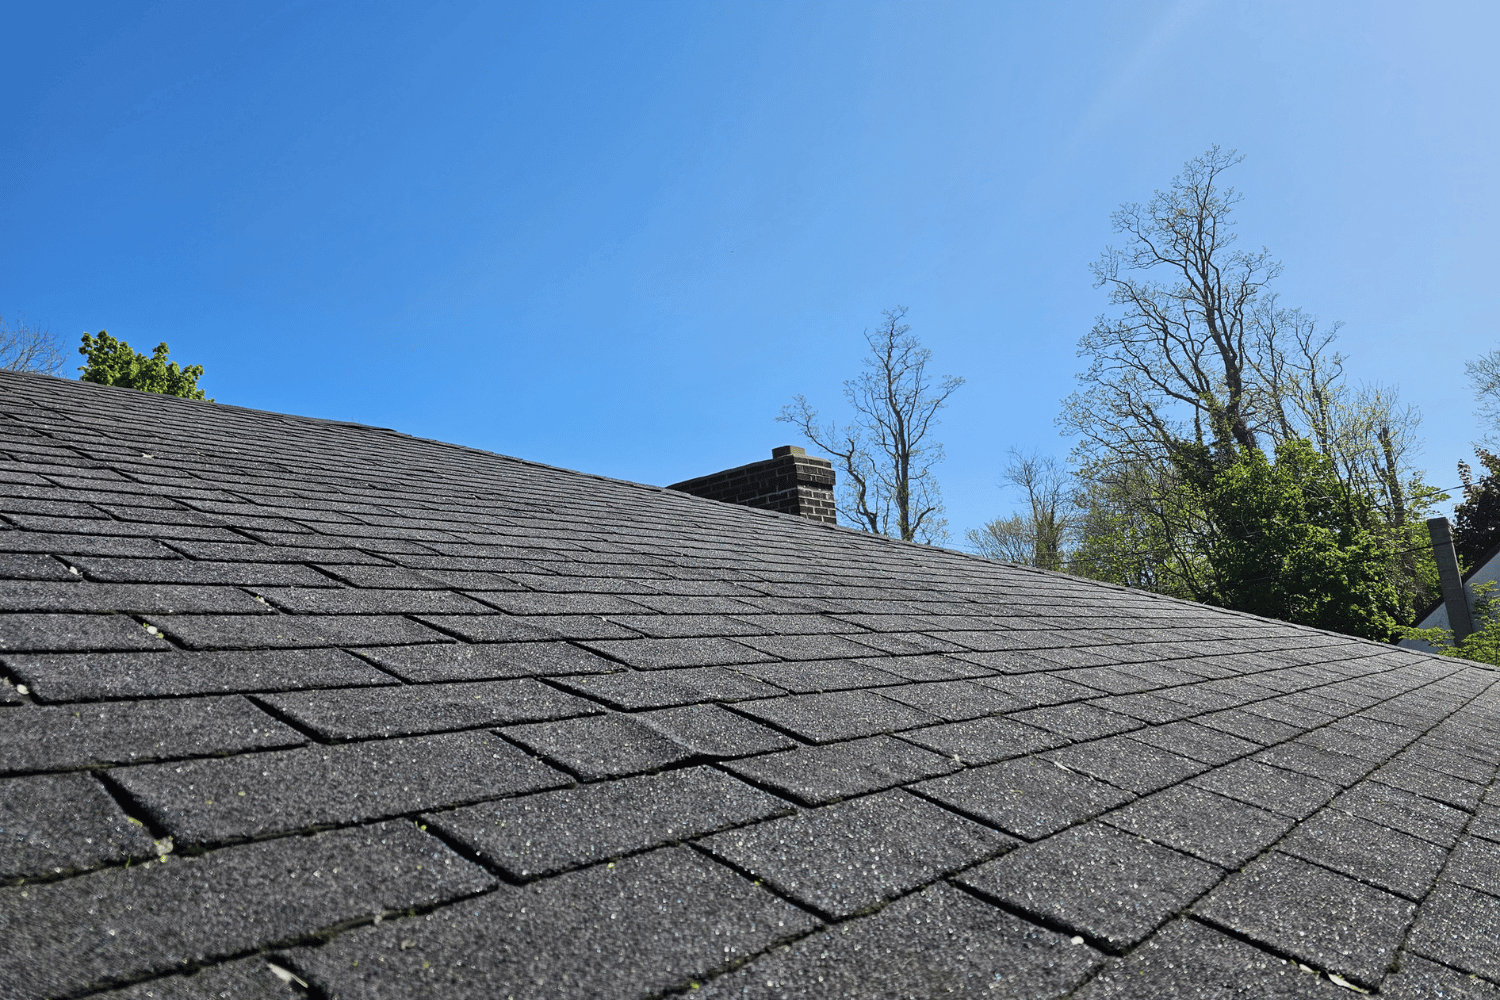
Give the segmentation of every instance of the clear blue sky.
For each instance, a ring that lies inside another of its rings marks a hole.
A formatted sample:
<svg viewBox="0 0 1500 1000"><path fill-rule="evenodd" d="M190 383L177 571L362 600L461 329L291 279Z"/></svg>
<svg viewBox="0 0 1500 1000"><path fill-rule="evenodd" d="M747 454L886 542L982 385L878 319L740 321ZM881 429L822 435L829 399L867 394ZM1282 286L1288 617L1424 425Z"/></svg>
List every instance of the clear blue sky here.
<svg viewBox="0 0 1500 1000"><path fill-rule="evenodd" d="M1425 466L1445 486L1478 428L1461 361L1500 344L1496 192L1500 9L1493 4L1131 3L354 4L8 4L0 12L0 315L43 323L68 342L103 328L144 350L165 339L178 359L206 364L205 388L221 402L367 423L656 485L759 459L794 436L774 415L798 391L837 414L840 382L857 370L862 330L899 302L941 371L968 378L944 417L941 479L955 536L1014 505L997 482L1009 445L1067 453L1052 421L1078 367L1074 344L1106 304L1086 270L1109 239L1109 211L1167 184L1185 160L1216 143L1248 154L1231 179L1244 192L1241 237L1283 259L1283 300L1347 325L1342 340L1356 378L1394 383L1424 412Z"/></svg>

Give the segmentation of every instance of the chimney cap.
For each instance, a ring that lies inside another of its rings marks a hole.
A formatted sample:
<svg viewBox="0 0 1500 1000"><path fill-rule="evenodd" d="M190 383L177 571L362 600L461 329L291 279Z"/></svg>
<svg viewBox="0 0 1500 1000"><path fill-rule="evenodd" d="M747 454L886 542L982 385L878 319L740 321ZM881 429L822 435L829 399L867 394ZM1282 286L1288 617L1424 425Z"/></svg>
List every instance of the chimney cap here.
<svg viewBox="0 0 1500 1000"><path fill-rule="evenodd" d="M789 456L796 456L805 457L807 453L802 447L788 445L772 448L772 458L779 458Z"/></svg>

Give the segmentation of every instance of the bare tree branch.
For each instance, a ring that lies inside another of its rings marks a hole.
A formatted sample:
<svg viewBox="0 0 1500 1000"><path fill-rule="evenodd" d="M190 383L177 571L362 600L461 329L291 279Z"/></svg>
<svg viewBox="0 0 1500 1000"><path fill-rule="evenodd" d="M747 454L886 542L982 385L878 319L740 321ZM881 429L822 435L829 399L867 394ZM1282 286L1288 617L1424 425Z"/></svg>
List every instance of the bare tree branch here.
<svg viewBox="0 0 1500 1000"><path fill-rule="evenodd" d="M794 424L814 444L837 459L843 471L837 509L864 530L908 540L937 542L946 536L942 502L933 468L943 457L942 444L928 441L939 412L964 379L950 376L933 382L926 371L932 353L909 333L904 306L884 311L882 325L864 334L869 350L862 373L843 384L844 397L854 412L853 420L841 429L834 423L819 425L816 412L800 394L783 409L777 420Z"/></svg>
<svg viewBox="0 0 1500 1000"><path fill-rule="evenodd" d="M0 318L0 370L32 372L55 375L63 368L64 357L54 336L43 328L32 325L20 318L14 327Z"/></svg>

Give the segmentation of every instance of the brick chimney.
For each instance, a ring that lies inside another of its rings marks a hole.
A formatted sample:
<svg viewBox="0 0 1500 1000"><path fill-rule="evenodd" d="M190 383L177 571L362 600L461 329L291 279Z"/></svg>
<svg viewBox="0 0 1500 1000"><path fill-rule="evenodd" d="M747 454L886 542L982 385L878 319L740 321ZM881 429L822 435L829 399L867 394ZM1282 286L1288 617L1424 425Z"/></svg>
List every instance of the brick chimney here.
<svg viewBox="0 0 1500 1000"><path fill-rule="evenodd" d="M788 513L821 523L836 524L833 494L835 475L831 462L827 459L808 456L803 448L792 446L773 447L771 459L674 484L667 488L709 499Z"/></svg>

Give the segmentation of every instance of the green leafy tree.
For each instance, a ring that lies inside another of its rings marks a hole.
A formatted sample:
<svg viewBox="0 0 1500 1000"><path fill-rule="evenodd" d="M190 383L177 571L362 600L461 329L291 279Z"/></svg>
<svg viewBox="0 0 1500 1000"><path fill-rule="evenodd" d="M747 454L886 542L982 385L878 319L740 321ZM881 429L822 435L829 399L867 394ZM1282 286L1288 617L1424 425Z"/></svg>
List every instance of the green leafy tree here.
<svg viewBox="0 0 1500 1000"><path fill-rule="evenodd" d="M79 352L87 358L87 365L79 367L81 381L118 386L195 400L205 400L205 392L197 387L197 381L204 373L203 365L194 365L184 368L168 359L168 344L161 342L150 357L133 351L128 343L114 338L101 330L96 338L85 332Z"/></svg>
<svg viewBox="0 0 1500 1000"><path fill-rule="evenodd" d="M1464 565L1475 566L1500 538L1500 456L1476 446L1476 455L1487 474L1475 480L1471 466L1465 462L1459 462L1458 471L1463 487L1463 501L1455 507L1454 541L1457 552Z"/></svg>
<svg viewBox="0 0 1500 1000"><path fill-rule="evenodd" d="M1494 665L1500 665L1500 602L1493 594L1495 583L1489 582L1475 588L1473 615L1475 631L1455 644L1452 629L1407 627L1396 630L1400 638L1425 642L1441 655L1453 656Z"/></svg>
<svg viewBox="0 0 1500 1000"><path fill-rule="evenodd" d="M1206 558L1211 580L1211 603L1269 617L1379 640L1389 640L1397 625L1403 603L1394 575L1398 555L1368 496L1351 489L1341 480L1334 462L1304 439L1281 441L1272 461L1258 448L1243 448L1233 463L1214 474L1201 492L1202 505L1212 527Z"/></svg>

